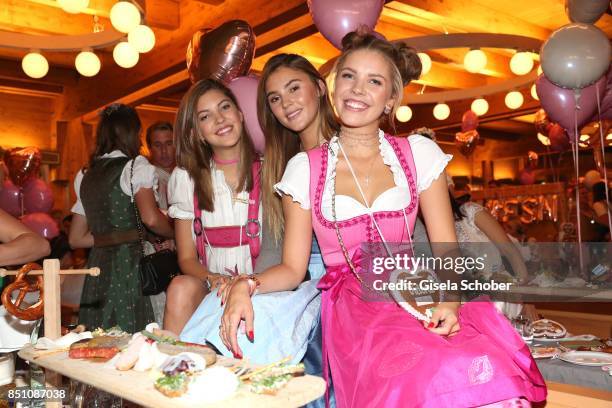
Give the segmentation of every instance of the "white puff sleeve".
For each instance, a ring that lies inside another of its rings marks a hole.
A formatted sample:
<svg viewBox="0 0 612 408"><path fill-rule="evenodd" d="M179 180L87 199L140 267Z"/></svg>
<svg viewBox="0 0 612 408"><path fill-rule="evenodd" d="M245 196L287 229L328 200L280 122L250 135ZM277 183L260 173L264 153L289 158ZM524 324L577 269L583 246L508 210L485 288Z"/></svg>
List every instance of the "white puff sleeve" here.
<svg viewBox="0 0 612 408"><path fill-rule="evenodd" d="M427 190L433 181L437 179L453 156L449 154L445 154L435 142L428 138L421 135L412 135L408 138L411 147L417 174L417 183L418 193Z"/></svg>
<svg viewBox="0 0 612 408"><path fill-rule="evenodd" d="M168 213L170 217L177 219L191 220L194 219L194 203L193 199L194 193L194 183L186 170L176 167L173 171L168 182Z"/></svg>
<svg viewBox="0 0 612 408"><path fill-rule="evenodd" d="M290 195L294 202L298 202L301 208L307 210L311 208L309 196L310 192L310 169L308 155L304 152L300 152L289 160L281 181L274 186L275 191L280 195Z"/></svg>
<svg viewBox="0 0 612 408"><path fill-rule="evenodd" d="M79 170L74 180L74 188L76 196L76 201L72 208L71 207L71 212L80 215L85 216L85 212L80 196L80 189L83 177L83 170Z"/></svg>
<svg viewBox="0 0 612 408"><path fill-rule="evenodd" d="M141 188L151 188L154 192L155 200L158 201L158 177L154 166L150 164L146 157L139 155L134 160L133 177L131 174L131 170L132 160L128 161L123 170L120 179L120 186L123 192L130 197L132 196L131 192L130 179L132 178L134 193L136 195Z"/></svg>
<svg viewBox="0 0 612 408"><path fill-rule="evenodd" d="M472 202L466 202L461 206L460 210L466 217L470 225L475 226L473 227L479 228L475 224L475 215L482 211L485 211L484 207L479 204Z"/></svg>

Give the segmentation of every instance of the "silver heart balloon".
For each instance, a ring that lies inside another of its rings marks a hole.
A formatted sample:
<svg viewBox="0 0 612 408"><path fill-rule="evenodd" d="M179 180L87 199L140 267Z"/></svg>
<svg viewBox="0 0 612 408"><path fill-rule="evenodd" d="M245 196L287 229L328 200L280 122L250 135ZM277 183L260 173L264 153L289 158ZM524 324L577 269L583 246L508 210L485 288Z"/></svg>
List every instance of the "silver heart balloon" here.
<svg viewBox="0 0 612 408"><path fill-rule="evenodd" d="M212 78L227 84L233 79L247 74L252 62L255 46L255 35L252 28L247 22L240 20L233 20L225 23L213 30L201 30L195 33L187 49L186 57L187 67L192 83L201 79Z"/></svg>

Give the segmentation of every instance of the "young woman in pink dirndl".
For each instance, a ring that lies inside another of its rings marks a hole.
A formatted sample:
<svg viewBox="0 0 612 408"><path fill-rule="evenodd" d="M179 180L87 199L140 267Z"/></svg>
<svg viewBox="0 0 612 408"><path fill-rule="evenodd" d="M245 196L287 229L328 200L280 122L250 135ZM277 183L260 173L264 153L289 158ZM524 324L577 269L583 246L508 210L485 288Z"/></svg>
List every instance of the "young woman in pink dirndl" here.
<svg viewBox="0 0 612 408"><path fill-rule="evenodd" d="M410 243L417 210L420 204L435 256L442 257L457 246L444 169L451 157L444 154L434 142L416 134L404 139L387 135L379 129L379 121L387 116L391 119L402 100L403 86L420 75L420 61L414 51L401 43L392 44L363 31L347 35L343 41L344 49L334 68L333 102L342 125L340 132L321 147L297 155L289 163L277 190L282 194L285 217L285 237L282 264L269 269L260 276L257 290L264 293L295 288L303 278L308 260L312 228L316 234L326 266L326 274L319 283L322 295L323 355L333 381L337 407L468 407L485 406L530 407L530 401L543 401L546 396L546 385L526 345L503 316L486 300L466 303L444 302L437 305L430 319L425 323L392 301L370 301L366 292L372 288L361 280L369 271L361 269L362 243ZM248 282L240 282L229 289L228 299L220 330L228 347L236 348L237 327L243 319L248 330L254 319L250 297L255 288Z"/></svg>

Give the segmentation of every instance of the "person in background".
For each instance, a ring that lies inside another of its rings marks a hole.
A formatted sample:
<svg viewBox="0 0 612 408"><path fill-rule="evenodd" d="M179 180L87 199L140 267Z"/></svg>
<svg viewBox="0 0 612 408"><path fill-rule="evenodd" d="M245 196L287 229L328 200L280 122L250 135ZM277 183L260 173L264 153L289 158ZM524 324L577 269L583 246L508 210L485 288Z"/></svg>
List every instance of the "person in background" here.
<svg viewBox="0 0 612 408"><path fill-rule="evenodd" d="M455 225L457 240L463 250L473 254L486 252L487 256L482 278L489 279L507 279L512 277L506 270L502 260L502 256L506 257L511 266L515 279L524 284L528 278L526 267L521 252L513 243L497 220L482 206L474 202L469 201L461 205L455 200L449 188L449 194Z"/></svg>
<svg viewBox="0 0 612 408"><path fill-rule="evenodd" d="M158 121L149 126L146 131L146 140L147 146L150 152L150 162L154 166L158 181L157 189L158 193L157 202L159 207L163 212L167 212L168 208L168 183L170 176L176 165L176 151L174 143L173 127L171 123L163 121ZM166 240L160 237L149 234L146 244L145 254L148 255L164 249L175 250L175 240ZM166 300L166 291L150 297L153 309L157 323L162 327Z"/></svg>
<svg viewBox="0 0 612 408"><path fill-rule="evenodd" d="M32 262L45 257L49 255L51 250L48 241L25 226L15 218L0 208L0 266L5 266L20 265L25 263Z"/></svg>
<svg viewBox="0 0 612 408"><path fill-rule="evenodd" d="M508 220L502 224L503 227L510 240L513 242L520 252L522 257L525 262L529 261L531 257L529 248L527 245L527 238L524 226L520 219L520 215L513 215L508 217Z"/></svg>
<svg viewBox="0 0 612 408"><path fill-rule="evenodd" d="M50 240L51 250L50 258L60 260L60 265L61 269L69 269L73 267L72 251L70 247L68 236L73 215L71 214L61 218L61 212L57 218L60 218L58 223L60 231L58 235Z"/></svg>
<svg viewBox="0 0 612 408"><path fill-rule="evenodd" d="M154 319L150 298L141 295L141 285L138 272L142 251L139 235L136 208L143 226L157 235L169 238L174 237L174 231L169 219L159 209L156 202L157 177L154 168L144 156L139 155L141 144L141 121L133 108L120 104L108 105L101 113L96 133L96 144L87 168L77 174L74 183L77 200L72 209L74 215L69 234L69 241L72 248L92 248L87 265L101 268L101 274L96 277L86 276L79 313L79 323L84 324L90 329L120 326L124 331L133 332L141 330Z"/></svg>
<svg viewBox="0 0 612 408"><path fill-rule="evenodd" d="M176 151L174 143L173 128L169 122L160 121L153 124L147 128L146 135L147 146L150 152L150 162L155 168L158 178L158 191L159 197L158 202L160 209L167 210L168 206L167 197L167 191L168 181L173 170L176 165Z"/></svg>
<svg viewBox="0 0 612 408"><path fill-rule="evenodd" d="M593 215L593 219L597 224L597 229L601 242L610 241L609 220L609 212L612 210L609 202L606 198L606 188L604 180L596 183L592 187L592 201L591 208Z"/></svg>

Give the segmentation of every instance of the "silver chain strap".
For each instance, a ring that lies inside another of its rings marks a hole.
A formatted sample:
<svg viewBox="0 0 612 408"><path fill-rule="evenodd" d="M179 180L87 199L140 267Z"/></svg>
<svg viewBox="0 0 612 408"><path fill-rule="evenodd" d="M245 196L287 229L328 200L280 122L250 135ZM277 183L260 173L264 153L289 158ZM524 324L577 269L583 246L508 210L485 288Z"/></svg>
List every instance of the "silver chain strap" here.
<svg viewBox="0 0 612 408"><path fill-rule="evenodd" d="M141 253L142 257L145 257L144 242L144 230L139 213L135 199L134 189L133 184L133 172L135 161L135 157L132 161L130 168L130 185L131 193L132 197L131 198L134 211L136 219L136 225L139 237Z"/></svg>

